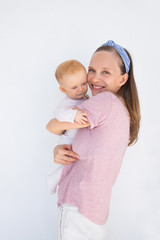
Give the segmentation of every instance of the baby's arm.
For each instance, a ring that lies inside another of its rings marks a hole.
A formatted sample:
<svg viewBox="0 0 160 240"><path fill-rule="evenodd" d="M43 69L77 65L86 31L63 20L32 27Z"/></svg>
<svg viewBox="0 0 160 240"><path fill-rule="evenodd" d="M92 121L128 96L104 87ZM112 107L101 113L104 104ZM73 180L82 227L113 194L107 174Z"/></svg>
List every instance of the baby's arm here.
<svg viewBox="0 0 160 240"><path fill-rule="evenodd" d="M56 135L60 135L64 133L65 130L75 129L88 127L90 126L89 122L88 122L84 124L74 123L75 124L68 122L59 122L57 119L53 118L55 119L51 119L47 125L46 128L48 131Z"/></svg>
<svg viewBox="0 0 160 240"><path fill-rule="evenodd" d="M64 99L59 105L56 109L54 113L55 118L59 121L62 122L78 123L83 124L87 122L87 117L86 119L87 114L83 111L78 109L79 108L73 108L76 104L77 106L78 101L73 99L68 98L64 98ZM87 96L85 96L85 99L87 99Z"/></svg>
<svg viewBox="0 0 160 240"><path fill-rule="evenodd" d="M74 121L76 114L77 111L75 110L71 110L73 109L69 107L65 107L61 106L57 108L54 115L57 120L61 122L69 122L74 123Z"/></svg>
<svg viewBox="0 0 160 240"><path fill-rule="evenodd" d="M77 123L82 124L86 123L88 121L86 117L88 114L85 113L85 112L75 108L71 109L73 108L64 108L60 107L60 108L56 110L55 115L55 117L58 121L63 122Z"/></svg>

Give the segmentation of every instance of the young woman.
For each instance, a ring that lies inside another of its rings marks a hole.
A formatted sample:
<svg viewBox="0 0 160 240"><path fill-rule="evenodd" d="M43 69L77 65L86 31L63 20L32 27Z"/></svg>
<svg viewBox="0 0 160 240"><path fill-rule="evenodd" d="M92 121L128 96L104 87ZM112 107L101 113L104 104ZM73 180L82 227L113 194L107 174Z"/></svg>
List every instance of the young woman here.
<svg viewBox="0 0 160 240"><path fill-rule="evenodd" d="M60 222L59 239L66 240L75 240L86 239L101 240L106 239L106 225L108 214L112 188L115 181L118 175L126 148L137 141L140 119L140 113L138 95L133 73L133 67L131 58L128 52L123 48L112 41L108 41L96 50L91 59L88 71L88 81L93 97L78 105L77 108L85 111L88 115L89 124L82 125L78 124L60 123L56 119L52 119L47 125L47 129L54 134L60 134L67 129L80 128L73 142L72 146L66 145L57 146L55 149L55 163L57 163L65 165L60 179L58 193L58 206L60 206Z"/></svg>

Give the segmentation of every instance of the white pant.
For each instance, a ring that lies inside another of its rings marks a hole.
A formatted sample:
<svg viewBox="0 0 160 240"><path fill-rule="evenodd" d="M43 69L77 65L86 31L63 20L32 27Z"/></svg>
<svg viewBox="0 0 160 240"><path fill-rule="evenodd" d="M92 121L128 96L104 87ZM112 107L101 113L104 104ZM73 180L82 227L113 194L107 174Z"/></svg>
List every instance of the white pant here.
<svg viewBox="0 0 160 240"><path fill-rule="evenodd" d="M59 227L59 240L106 240L106 231L107 225L106 227L106 222L105 225L98 225L79 213L78 208L76 207L65 204L64 204L59 207L60 208Z"/></svg>

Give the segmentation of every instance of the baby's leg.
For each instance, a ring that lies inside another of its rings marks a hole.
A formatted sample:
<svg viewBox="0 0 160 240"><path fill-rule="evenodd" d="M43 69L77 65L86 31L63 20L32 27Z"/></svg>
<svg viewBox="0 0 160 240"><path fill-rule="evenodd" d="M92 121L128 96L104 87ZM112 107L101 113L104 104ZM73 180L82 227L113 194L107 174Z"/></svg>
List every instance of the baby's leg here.
<svg viewBox="0 0 160 240"><path fill-rule="evenodd" d="M49 193L54 194L56 193L58 183L60 179L63 168L63 165L62 165L58 167L54 172L47 176L47 181L49 192Z"/></svg>

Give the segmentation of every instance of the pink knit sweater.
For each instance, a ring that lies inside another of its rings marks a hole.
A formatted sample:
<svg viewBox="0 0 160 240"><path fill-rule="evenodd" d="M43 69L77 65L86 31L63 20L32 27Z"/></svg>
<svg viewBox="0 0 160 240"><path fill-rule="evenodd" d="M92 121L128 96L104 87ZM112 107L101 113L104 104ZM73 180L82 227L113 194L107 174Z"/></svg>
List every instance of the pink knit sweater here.
<svg viewBox="0 0 160 240"><path fill-rule="evenodd" d="M118 175L124 154L128 144L129 138L130 120L128 112L126 108L116 96L110 92L106 91L98 94L90 99L86 100L82 104L78 105L78 108L90 114L88 118L91 126L92 127L79 130L73 142L73 151L79 154L80 158L77 162L65 166L62 173L58 193L58 205L66 203L67 204L73 205L78 207L80 213L97 224L102 225L106 222L108 215L110 201L112 189L112 187Z"/></svg>

